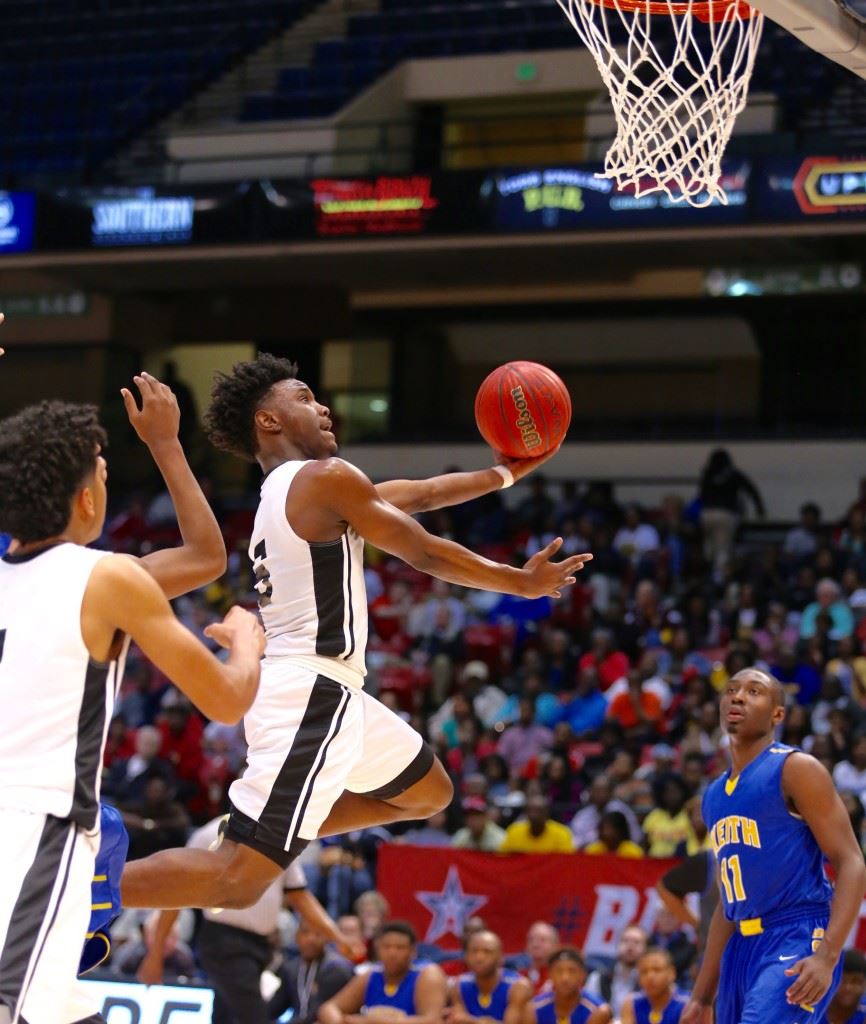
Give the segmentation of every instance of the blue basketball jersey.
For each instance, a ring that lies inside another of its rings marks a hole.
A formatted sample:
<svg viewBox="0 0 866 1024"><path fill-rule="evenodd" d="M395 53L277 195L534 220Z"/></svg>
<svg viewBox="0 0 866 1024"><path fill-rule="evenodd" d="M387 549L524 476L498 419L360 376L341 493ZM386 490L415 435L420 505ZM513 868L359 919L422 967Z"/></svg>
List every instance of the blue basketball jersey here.
<svg viewBox="0 0 866 1024"><path fill-rule="evenodd" d="M585 995L581 994L581 999L568 1017L560 1017L557 1013L554 996L548 993L535 997L533 1001L537 1024L585 1024L597 1006L588 1000Z"/></svg>
<svg viewBox="0 0 866 1024"><path fill-rule="evenodd" d="M520 979L520 975L513 971L505 969L500 971L498 983L489 995L482 995L473 973L465 973L458 978L458 989L466 1011L470 1016L491 1018L503 1022L508 1002L509 993L513 984Z"/></svg>
<svg viewBox="0 0 866 1024"><path fill-rule="evenodd" d="M688 995L676 989L662 1011L654 1011L648 998L643 994L636 994L633 998L633 1005L635 1020L635 1024L679 1024L680 1017L688 1001Z"/></svg>
<svg viewBox="0 0 866 1024"><path fill-rule="evenodd" d="M417 967L412 967L396 988L386 983L381 965L371 969L368 976L364 1002L364 1008L369 1009L378 1006L384 1006L393 1007L401 1010L408 1015L416 1015L415 1000L415 990L420 971Z"/></svg>
<svg viewBox="0 0 866 1024"><path fill-rule="evenodd" d="M782 790L782 772L787 756L796 751L795 747L773 743L766 748L735 778L730 769L708 787L703 798L702 811L718 866L721 894L726 918L737 922L768 917L778 911L794 917L801 911L804 916L828 909L832 891L824 870L822 853L808 826L788 809Z"/></svg>

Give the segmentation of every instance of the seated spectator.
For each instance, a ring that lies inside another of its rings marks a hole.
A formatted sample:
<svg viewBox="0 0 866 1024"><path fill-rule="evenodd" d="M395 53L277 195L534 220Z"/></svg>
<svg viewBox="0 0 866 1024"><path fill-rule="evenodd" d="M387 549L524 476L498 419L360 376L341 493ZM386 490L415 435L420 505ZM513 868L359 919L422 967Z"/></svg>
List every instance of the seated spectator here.
<svg viewBox="0 0 866 1024"><path fill-rule="evenodd" d="M517 821L509 826L499 852L504 853L574 853L574 843L571 831L564 825L552 820L550 816L550 805L543 796L533 796L526 801L526 818Z"/></svg>
<svg viewBox="0 0 866 1024"><path fill-rule="evenodd" d="M370 603L369 611L370 621L376 634L382 641L389 641L407 631L407 621L413 607L409 585L404 580L395 580L385 592Z"/></svg>
<svg viewBox="0 0 866 1024"><path fill-rule="evenodd" d="M557 722L566 722L570 727L575 737L580 738L593 734L601 727L607 712L607 701L600 691L597 670L591 666L578 670L577 682L573 697L559 708Z"/></svg>
<svg viewBox="0 0 866 1024"><path fill-rule="evenodd" d="M789 624L787 607L781 602L775 601L769 603L761 626L753 632L751 638L756 645L761 657L765 659L770 658L780 646L795 647L799 636L799 630L793 625Z"/></svg>
<svg viewBox="0 0 866 1024"><path fill-rule="evenodd" d="M586 669L594 669L597 675L599 687L603 693L618 679L626 675L629 670L629 662L627 656L620 651L614 649L613 634L607 630L598 629L593 632L591 649L580 658L578 668L581 672Z"/></svg>
<svg viewBox="0 0 866 1024"><path fill-rule="evenodd" d="M789 530L784 539L783 551L789 563L798 565L816 552L821 538L821 511L818 505L813 502L807 502L800 507L800 522L798 526Z"/></svg>
<svg viewBox="0 0 866 1024"><path fill-rule="evenodd" d="M586 804L571 821L570 828L577 848L584 848L600 838L599 834L601 819L605 812L615 810L623 813L629 825L630 838L637 843L643 839L643 833L631 808L623 801L613 797L612 788L609 778L604 774L599 774L593 780L586 794Z"/></svg>
<svg viewBox="0 0 866 1024"><path fill-rule="evenodd" d="M461 803L465 825L456 832L452 840L452 845L457 848L478 850L488 852L495 852L499 850L505 838L505 831L492 821L488 804L482 797L470 796L463 799Z"/></svg>
<svg viewBox="0 0 866 1024"><path fill-rule="evenodd" d="M400 1017L410 1017L418 1024L441 1024L447 1000L446 977L434 963L416 967L416 938L413 929L407 923L395 921L383 924L376 934L377 965L365 974L355 976L335 995L320 1006L318 1017L321 1024L348 1024L364 1010L364 1017L372 1024L389 1024Z"/></svg>
<svg viewBox="0 0 866 1024"><path fill-rule="evenodd" d="M335 996L353 977L352 964L326 947L326 937L316 930L305 918L300 918L294 939L299 954L282 961L277 971L280 986L268 1002L268 1011L272 1020L279 1020L287 1011L292 1010L290 1019L297 1024L315 1024L321 1004Z"/></svg>
<svg viewBox="0 0 866 1024"><path fill-rule="evenodd" d="M822 1024L862 1024L866 1017L866 958L858 949L848 949L843 953L841 981L828 1007Z"/></svg>
<svg viewBox="0 0 866 1024"><path fill-rule="evenodd" d="M202 719L187 698L174 689L170 689L161 700L161 712L157 723L162 739L160 754L171 763L176 775L178 797L191 805L200 795L200 774L205 760L202 747L203 725Z"/></svg>
<svg viewBox="0 0 866 1024"><path fill-rule="evenodd" d="M762 617L754 587L751 583L745 581L737 590L735 600L727 619L728 632L732 639L737 640L750 639L758 626Z"/></svg>
<svg viewBox="0 0 866 1024"><path fill-rule="evenodd" d="M648 947L648 935L639 925L628 925L620 934L617 946L617 955L612 968L602 968L591 973L586 981L585 992L610 1006L616 1019L619 1015L627 996L638 990L637 963Z"/></svg>
<svg viewBox="0 0 866 1024"><path fill-rule="evenodd" d="M599 827L599 839L585 846L582 852L593 855L606 854L614 854L622 857L635 858L641 858L645 855L643 849L631 840L628 823L621 811L610 811L603 814Z"/></svg>
<svg viewBox="0 0 866 1024"><path fill-rule="evenodd" d="M854 793L866 806L866 735L860 733L854 739L851 745L850 758L839 762L833 772L833 779L837 789L841 792Z"/></svg>
<svg viewBox="0 0 866 1024"><path fill-rule="evenodd" d="M445 1020L450 1024L487 1024L491 1021L504 1022L507 1013L510 1020L517 1020L532 996L532 989L528 981L512 970L503 967L503 941L489 929L475 932L468 937L464 956L469 970L456 979L451 988L451 1007L446 1012Z"/></svg>
<svg viewBox="0 0 866 1024"><path fill-rule="evenodd" d="M506 796L510 790L508 765L499 754L488 754L479 760L479 773L487 782L486 794L491 800Z"/></svg>
<svg viewBox="0 0 866 1024"><path fill-rule="evenodd" d="M627 997L621 1009L621 1024L654 1024L663 1020L668 1024L678 1024L689 998L688 994L676 987L677 972L669 950L651 946L638 961L638 977L639 991Z"/></svg>
<svg viewBox="0 0 866 1024"><path fill-rule="evenodd" d="M152 773L148 772L141 800L122 803L119 808L129 835L129 860L139 859L157 851L184 845L191 825L190 818L182 804L177 801L168 781L160 772Z"/></svg>
<svg viewBox="0 0 866 1024"><path fill-rule="evenodd" d="M531 984L533 995L537 995L548 987L549 967L550 959L560 945L559 933L552 925L544 921L536 921L528 928L524 952L508 959L506 963L524 975Z"/></svg>
<svg viewBox="0 0 866 1024"><path fill-rule="evenodd" d="M822 612L828 613L832 621L829 639L838 640L853 633L855 623L853 615L844 598L839 584L833 579L826 577L819 580L815 589L815 600L807 606L803 612L800 624L800 635L804 640L815 636L817 616Z"/></svg>
<svg viewBox="0 0 866 1024"><path fill-rule="evenodd" d="M707 771L707 758L703 753L696 751L685 753L682 759L680 773L691 796L701 795L709 782Z"/></svg>
<svg viewBox="0 0 866 1024"><path fill-rule="evenodd" d="M831 672L828 666L823 677L819 697L812 709L809 718L810 731L814 734L826 734L829 730L829 715L832 710L837 709L854 714L854 709L851 701L846 695L839 677Z"/></svg>
<svg viewBox="0 0 866 1024"><path fill-rule="evenodd" d="M436 813L423 822L418 823L418 827L410 829L400 837L401 841L408 844L418 846L432 846L443 847L452 845L452 838L446 830L446 814L444 810Z"/></svg>
<svg viewBox="0 0 866 1024"><path fill-rule="evenodd" d="M821 674L816 667L798 654L795 648L785 645L780 645L776 660L771 666L771 672L784 686L786 690L798 704L810 706L817 698L821 685Z"/></svg>
<svg viewBox="0 0 866 1024"><path fill-rule="evenodd" d="M538 780L541 791L550 804L551 815L556 821L567 822L571 820L579 803L582 789L579 773L574 770L567 754L556 752L544 760Z"/></svg>
<svg viewBox="0 0 866 1024"><path fill-rule="evenodd" d="M430 656L443 653L453 658L459 655L462 645L462 635L467 619L465 604L454 594L450 585L442 580L434 579L429 593L423 604L415 608L409 616L408 633L419 640L422 647Z"/></svg>
<svg viewBox="0 0 866 1024"><path fill-rule="evenodd" d="M697 956L697 948L674 914L665 907L660 907L657 911L653 928L649 937L650 945L664 950L670 955L677 982L685 985L688 980L688 973Z"/></svg>
<svg viewBox="0 0 866 1024"><path fill-rule="evenodd" d="M512 774L519 775L529 760L538 756L550 749L553 741L553 734L551 730L535 723L535 702L528 698L521 698L519 704L519 721L505 730L497 745L497 753L504 758Z"/></svg>
<svg viewBox="0 0 866 1024"><path fill-rule="evenodd" d="M490 672L488 665L481 660L472 660L465 665L462 672L460 693L468 699L472 706L474 713L484 728L492 727L496 722L508 699L504 691L489 682ZM428 731L432 740L438 741L442 735L445 724L453 715L455 696L448 699L428 720Z"/></svg>
<svg viewBox="0 0 866 1024"><path fill-rule="evenodd" d="M115 714L109 724L103 756L103 771L110 769L115 762L127 762L133 755L135 751L133 731L128 729L122 714Z"/></svg>
<svg viewBox="0 0 866 1024"><path fill-rule="evenodd" d="M368 945L373 943L376 936L390 914L390 904L378 890L372 889L361 894L355 902L354 909L361 923L363 939Z"/></svg>
<svg viewBox="0 0 866 1024"><path fill-rule="evenodd" d="M667 712L672 703L672 694L670 685L659 672L659 657L656 651L648 651L643 654L637 667L641 677L643 690L654 694L658 697L663 711ZM629 684L627 675L614 683L604 694L609 706L617 696L628 691Z"/></svg>
<svg viewBox="0 0 866 1024"><path fill-rule="evenodd" d="M110 970L113 975L134 980L140 966L156 938L156 928L159 911L152 911L141 925L140 939L124 943L112 957L110 963ZM176 919L168 935L163 942L163 983L175 983L180 979L195 979L198 975L194 957L190 946L180 938L180 919Z"/></svg>
<svg viewBox="0 0 866 1024"><path fill-rule="evenodd" d="M654 526L644 521L640 507L634 503L625 507L624 522L614 537L613 546L622 556L630 561L634 566L638 566L649 556L656 554L660 546L660 541L658 533Z"/></svg>
<svg viewBox="0 0 866 1024"><path fill-rule="evenodd" d="M664 733L664 718L662 704L657 694L644 688L644 670L634 669L629 671L627 690L618 694L609 704L607 715L622 727L627 737L636 741L646 741Z"/></svg>
<svg viewBox="0 0 866 1024"><path fill-rule="evenodd" d="M687 841L691 832L691 826L685 806L689 794L680 775L672 773L666 777L659 779L654 788L654 794L657 805L642 824L647 840L647 851L651 857L670 857L674 855L679 844Z"/></svg>
<svg viewBox="0 0 866 1024"><path fill-rule="evenodd" d="M565 629L551 629L544 638L544 673L548 688L556 692L570 689L575 677L577 661L571 638ZM582 547L579 551L587 551L588 547Z"/></svg>
<svg viewBox="0 0 866 1024"><path fill-rule="evenodd" d="M143 797L145 786L148 778L157 773L162 774L172 785L176 777L171 763L159 756L163 738L157 728L150 726L141 726L135 734L134 743L135 751L127 760L119 759L114 761L103 781L102 794L118 804L140 801Z"/></svg>
<svg viewBox="0 0 866 1024"><path fill-rule="evenodd" d="M574 947L566 947L555 952L550 961L550 990L539 995L529 1003L522 1017L521 1024L561 1024L566 1021L572 1024L608 1024L611 1018L610 1008L606 1004L599 1005L587 996L583 989L587 974L582 954Z"/></svg>
<svg viewBox="0 0 866 1024"><path fill-rule="evenodd" d="M830 660L826 667L827 672L838 679L845 693L862 706L866 706L866 660L859 648L857 642L853 636L844 636L837 643L835 657Z"/></svg>

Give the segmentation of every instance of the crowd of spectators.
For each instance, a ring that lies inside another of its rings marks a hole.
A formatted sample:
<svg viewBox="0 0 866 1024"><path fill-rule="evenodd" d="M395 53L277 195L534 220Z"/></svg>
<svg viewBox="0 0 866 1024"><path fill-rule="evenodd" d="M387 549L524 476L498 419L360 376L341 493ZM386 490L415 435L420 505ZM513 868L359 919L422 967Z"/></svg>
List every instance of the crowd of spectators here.
<svg viewBox="0 0 866 1024"><path fill-rule="evenodd" d="M816 503L804 504L797 524L739 530L744 497L763 516L760 490L723 455L712 454L693 502L666 496L656 508L622 507L607 484L550 483L536 473L505 502L499 493L423 517L427 527L490 557L519 564L557 535L565 537L564 552L593 551L594 558L560 599L529 600L456 588L429 578L375 551L368 551L366 574L370 614L369 687L432 742L456 785L453 806L427 823L366 831L314 844L305 861L310 887L334 917L351 913L358 896L375 886L376 852L382 842L412 842L481 850L615 853L629 857L686 856L705 845L699 798L708 782L726 767L716 699L729 676L749 664L765 666L786 686L790 708L779 739L802 747L828 766L862 840L866 776L866 483L840 522L825 522ZM131 835L131 857L183 842L190 829L226 809L226 788L244 766L243 729L208 724L133 651L106 751L103 794L121 808ZM223 515L230 554L227 575L203 591L175 602L180 617L197 633L236 600L253 603L244 545L252 511L244 509ZM150 509L135 501L109 522L107 542L116 549L137 551L170 538L173 527L158 496Z"/></svg>

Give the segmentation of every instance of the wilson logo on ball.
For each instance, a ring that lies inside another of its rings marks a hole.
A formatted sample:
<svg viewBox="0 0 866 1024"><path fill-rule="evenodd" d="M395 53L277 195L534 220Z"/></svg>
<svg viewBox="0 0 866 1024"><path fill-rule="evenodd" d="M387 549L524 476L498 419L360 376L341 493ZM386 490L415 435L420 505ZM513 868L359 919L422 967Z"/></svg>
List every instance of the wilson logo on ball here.
<svg viewBox="0 0 866 1024"><path fill-rule="evenodd" d="M521 434L526 449L531 450L541 445L541 438L528 407L522 386L518 385L511 390L511 394L518 416L515 423Z"/></svg>

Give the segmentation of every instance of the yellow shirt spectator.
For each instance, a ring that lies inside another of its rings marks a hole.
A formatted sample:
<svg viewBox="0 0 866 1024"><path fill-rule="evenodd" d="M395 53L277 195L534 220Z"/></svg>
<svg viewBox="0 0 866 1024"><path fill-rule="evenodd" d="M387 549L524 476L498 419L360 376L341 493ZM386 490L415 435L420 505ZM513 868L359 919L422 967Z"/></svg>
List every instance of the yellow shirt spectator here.
<svg viewBox="0 0 866 1024"><path fill-rule="evenodd" d="M526 819L521 819L508 827L499 852L539 853L572 853L575 849L573 837L569 828L549 818L549 804L543 797L533 796L526 803Z"/></svg>
<svg viewBox="0 0 866 1024"><path fill-rule="evenodd" d="M679 844L686 842L694 836L687 812L683 809L673 816L666 810L657 807L647 817L643 823L643 828L649 842L648 852L651 857L673 857Z"/></svg>
<svg viewBox="0 0 866 1024"><path fill-rule="evenodd" d="M644 857L644 851L639 845L630 840L625 840L618 845L615 849L610 849L602 840L598 840L587 845L582 852L592 855L610 854L614 854L618 856L632 858L640 858Z"/></svg>

